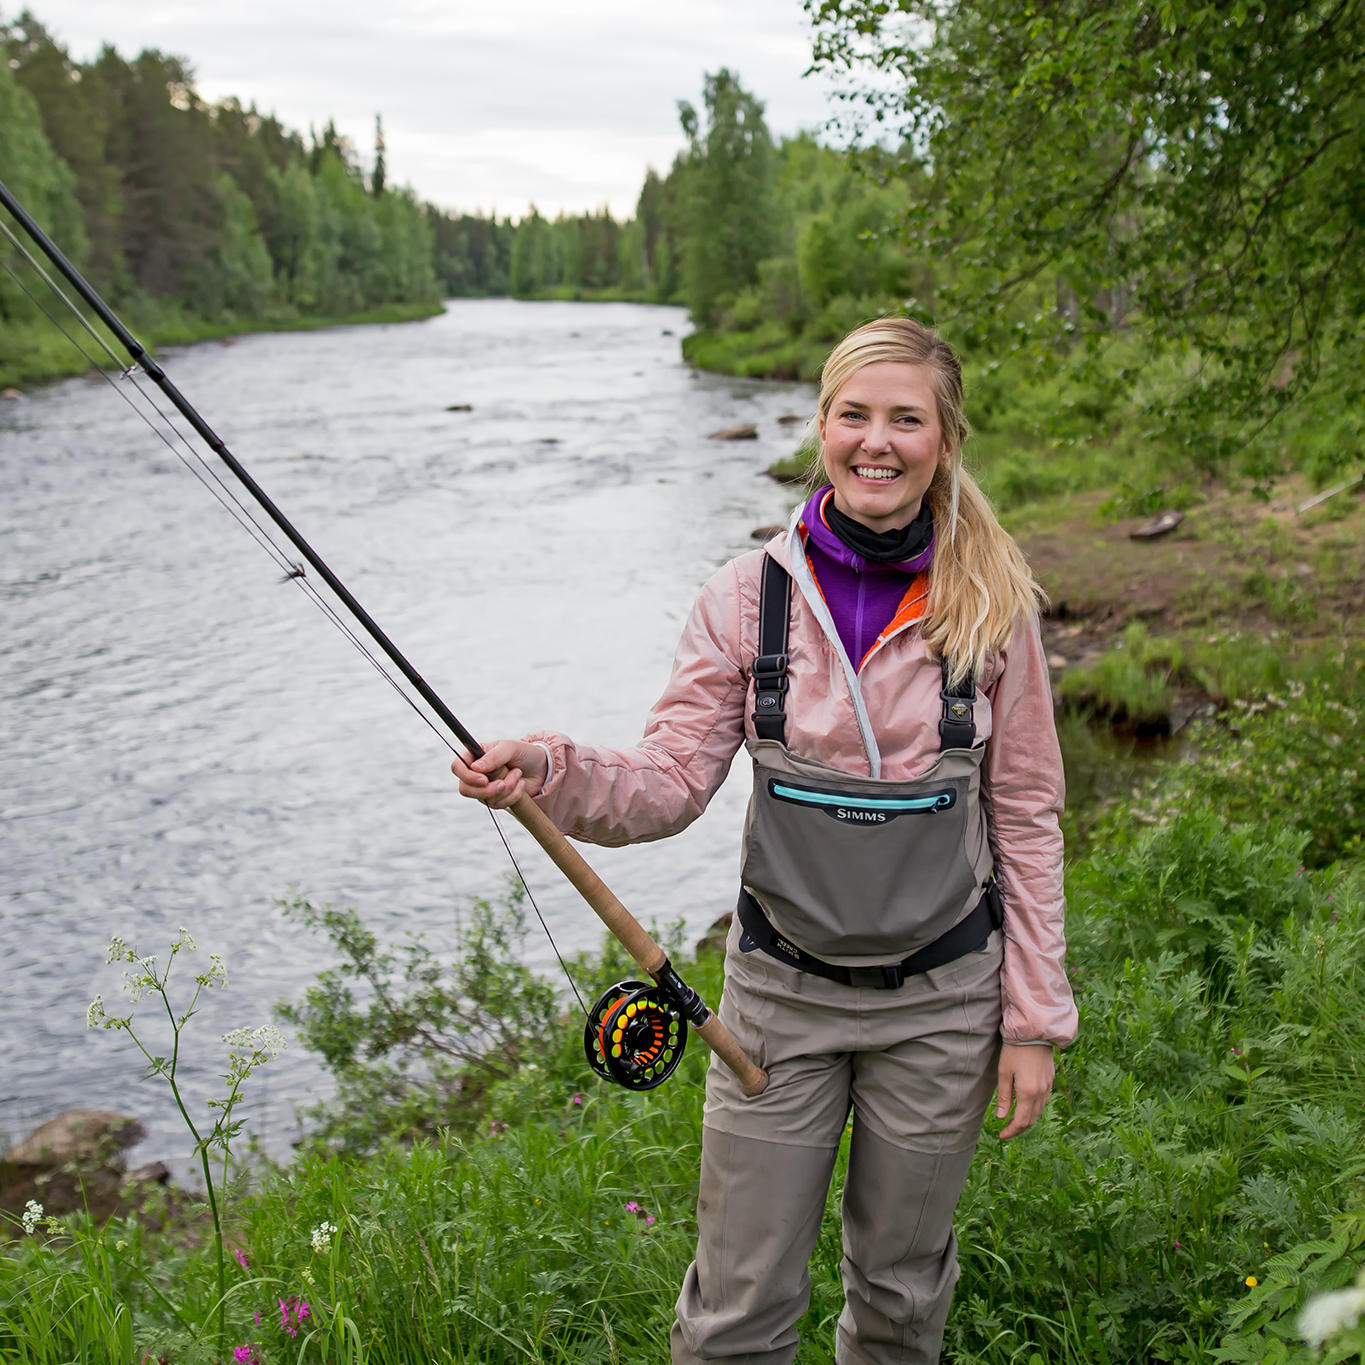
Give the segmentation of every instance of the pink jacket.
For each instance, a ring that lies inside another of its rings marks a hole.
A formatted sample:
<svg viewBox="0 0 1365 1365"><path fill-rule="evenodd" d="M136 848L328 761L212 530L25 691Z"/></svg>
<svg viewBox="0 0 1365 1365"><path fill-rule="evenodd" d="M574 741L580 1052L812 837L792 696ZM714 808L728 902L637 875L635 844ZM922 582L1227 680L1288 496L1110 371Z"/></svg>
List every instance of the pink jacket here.
<svg viewBox="0 0 1365 1365"><path fill-rule="evenodd" d="M891 634L854 674L801 553L789 556L790 532L724 565L702 589L684 629L667 687L649 715L641 743L630 749L592 748L551 732L527 736L550 750L551 775L537 802L561 830L575 838L607 846L651 840L677 833L699 816L726 776L739 745L754 739L748 669L757 649L759 584L762 556L771 553L790 570L798 589L792 596L786 742L793 751L852 774L911 780L938 758L941 672L912 623ZM987 745L982 781L998 877L1006 902L1002 1037L1009 1042L1049 1042L1064 1046L1076 1036L1077 1016L1065 968L1062 840L1058 820L1064 797L1063 769L1055 732L1050 684L1037 617L1022 624L1010 646L993 657L979 685L975 713L978 735Z"/></svg>

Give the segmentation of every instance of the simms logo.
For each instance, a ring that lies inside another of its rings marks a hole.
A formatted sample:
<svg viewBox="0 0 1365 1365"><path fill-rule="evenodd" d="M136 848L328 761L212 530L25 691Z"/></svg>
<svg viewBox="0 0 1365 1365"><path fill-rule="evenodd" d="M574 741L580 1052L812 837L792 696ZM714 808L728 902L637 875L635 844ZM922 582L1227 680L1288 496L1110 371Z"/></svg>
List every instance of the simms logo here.
<svg viewBox="0 0 1365 1365"><path fill-rule="evenodd" d="M885 812L835 807L832 812L835 818L841 821L863 823L886 823L889 818Z"/></svg>

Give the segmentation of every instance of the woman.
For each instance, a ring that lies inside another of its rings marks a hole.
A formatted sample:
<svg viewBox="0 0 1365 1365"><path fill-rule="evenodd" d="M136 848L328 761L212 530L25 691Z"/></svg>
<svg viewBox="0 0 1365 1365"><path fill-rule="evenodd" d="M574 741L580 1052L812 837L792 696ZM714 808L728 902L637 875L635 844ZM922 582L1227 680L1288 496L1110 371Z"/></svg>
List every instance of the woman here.
<svg viewBox="0 0 1365 1365"><path fill-rule="evenodd" d="M937 1362L957 1267L952 1218L993 1088L1005 1140L1025 1131L1041 1113L1053 1081L1053 1049L1073 1039L1077 1018L1064 968L1061 811L1063 779L1037 611L1042 592L960 461L965 434L960 365L934 332L903 317L865 324L835 347L823 369L817 426L826 483L794 516L788 533L724 566L701 591L679 645L672 676L635 749L593 749L552 733L492 744L480 761L453 763L463 793L501 808L528 792L566 834L604 845L659 838L682 829L704 809L743 742L756 763L737 913L729 935L720 1018L771 1078L763 1095L745 1099L731 1073L713 1059L707 1082L696 1254L677 1304L672 1361L792 1362L810 1287L808 1268L840 1139L851 1111L853 1122L843 1213L845 1308L838 1325L838 1362Z"/></svg>

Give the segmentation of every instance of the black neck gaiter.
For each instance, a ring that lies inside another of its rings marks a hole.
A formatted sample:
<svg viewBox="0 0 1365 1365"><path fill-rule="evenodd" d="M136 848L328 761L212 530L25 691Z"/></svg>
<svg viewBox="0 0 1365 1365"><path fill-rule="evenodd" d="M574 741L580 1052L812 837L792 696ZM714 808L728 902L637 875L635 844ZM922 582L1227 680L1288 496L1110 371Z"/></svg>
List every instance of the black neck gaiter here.
<svg viewBox="0 0 1365 1365"><path fill-rule="evenodd" d="M864 558L873 562L892 563L910 560L923 553L932 543L934 530L932 513L927 500L922 500L919 513L906 527L888 532L878 532L841 512L831 498L825 503L824 516L829 526L844 544Z"/></svg>

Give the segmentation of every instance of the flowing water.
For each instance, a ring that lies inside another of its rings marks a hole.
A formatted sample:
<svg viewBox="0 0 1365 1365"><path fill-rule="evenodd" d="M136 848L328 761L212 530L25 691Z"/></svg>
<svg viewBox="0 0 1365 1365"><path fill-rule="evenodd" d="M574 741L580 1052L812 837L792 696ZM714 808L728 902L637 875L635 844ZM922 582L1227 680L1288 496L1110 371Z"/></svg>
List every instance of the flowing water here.
<svg viewBox="0 0 1365 1365"><path fill-rule="evenodd" d="M456 796L445 748L101 379L86 377L0 404L0 693L5 708L0 836L4 989L0 993L0 1143L67 1107L103 1107L138 1116L150 1134L136 1155L167 1158L188 1179L189 1144L158 1082L139 1083L140 1061L125 1037L86 1028L86 1007L98 991L113 1012L120 978L104 957L112 935L161 953L183 924L200 945L188 968L220 951L230 976L187 1027L184 1073L196 1112L221 1085L222 1032L267 1022L277 998L297 999L329 960L326 947L283 918L274 900L295 888L315 901L352 905L387 943L414 929L444 949L471 898L501 895L509 865L485 810ZM791 496L762 472L796 440L778 415L812 410L811 388L696 375L678 358L683 312L661 307L462 300L422 324L255 336L168 353L167 372L467 726L482 739L550 727L601 743L631 743L663 680L693 594L717 565L751 546L754 527L784 520ZM590 861L643 922L684 921L692 938L732 905L747 774L741 761L706 815L680 837L624 850L588 850ZM278 1155L296 1132L295 1108L327 1092L319 1063L295 1045L249 1082L247 1124ZM511 820L507 831L562 949L598 944L600 924ZM714 442L707 433L743 421L758 427L758 441ZM534 966L556 973L549 943L536 936L527 950Z"/></svg>

